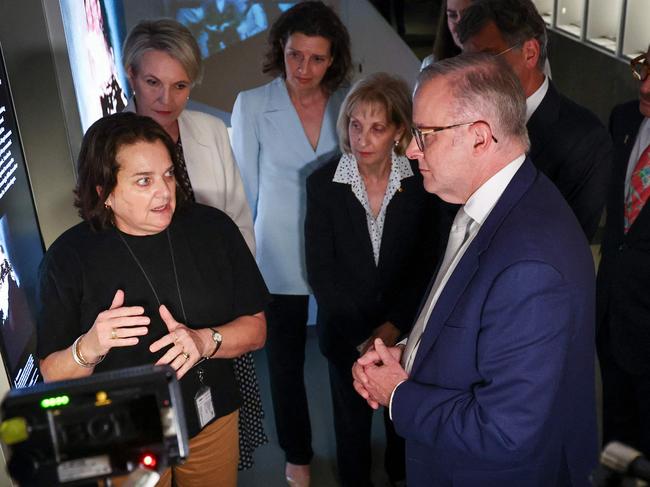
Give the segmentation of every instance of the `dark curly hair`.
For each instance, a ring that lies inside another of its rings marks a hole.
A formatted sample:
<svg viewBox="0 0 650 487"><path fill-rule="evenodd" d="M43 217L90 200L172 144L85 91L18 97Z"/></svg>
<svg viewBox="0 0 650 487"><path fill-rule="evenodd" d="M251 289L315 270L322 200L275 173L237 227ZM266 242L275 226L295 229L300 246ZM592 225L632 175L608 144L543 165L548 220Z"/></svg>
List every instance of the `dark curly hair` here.
<svg viewBox="0 0 650 487"><path fill-rule="evenodd" d="M150 117L142 116L129 112L123 112L104 117L95 122L84 135L78 159L78 171L77 184L74 190L75 199L74 204L83 220L89 222L93 229L99 231L110 227L113 223L113 215L111 210L105 207L105 202L116 186L119 167L117 156L121 148L141 141L150 142L161 141L165 146L174 165L174 170L178 169L178 164L175 144L165 130ZM177 184L176 191L177 205L186 201L186 196Z"/></svg>
<svg viewBox="0 0 650 487"><path fill-rule="evenodd" d="M284 47L289 37L295 33L301 33L308 36L320 36L330 41L333 61L320 84L330 93L338 89L341 84L348 81L352 64L350 50L350 38L347 30L335 12L321 1L306 1L297 4L283 13L275 22L270 29L268 40L269 47L263 63L263 73L275 76L280 75L286 77L284 58Z"/></svg>

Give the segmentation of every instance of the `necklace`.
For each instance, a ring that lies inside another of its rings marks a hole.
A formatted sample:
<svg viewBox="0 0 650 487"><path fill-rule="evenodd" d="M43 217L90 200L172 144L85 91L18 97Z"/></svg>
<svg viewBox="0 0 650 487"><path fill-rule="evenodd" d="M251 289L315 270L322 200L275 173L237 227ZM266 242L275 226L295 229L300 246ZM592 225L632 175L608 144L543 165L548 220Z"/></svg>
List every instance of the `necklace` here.
<svg viewBox="0 0 650 487"><path fill-rule="evenodd" d="M177 273L171 236L168 228L165 230L167 238L175 281L176 287L185 325L188 323L186 314L183 303L179 281ZM154 295L159 308L162 305L161 301L149 277L141 263L128 243L120 231L116 229L118 235L142 273Z"/></svg>

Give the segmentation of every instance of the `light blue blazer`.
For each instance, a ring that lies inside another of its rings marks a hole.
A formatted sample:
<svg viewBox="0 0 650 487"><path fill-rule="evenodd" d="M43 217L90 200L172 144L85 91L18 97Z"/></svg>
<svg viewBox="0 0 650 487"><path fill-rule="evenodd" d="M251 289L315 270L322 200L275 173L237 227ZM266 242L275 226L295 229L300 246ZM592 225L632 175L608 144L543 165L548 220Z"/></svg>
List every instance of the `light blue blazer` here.
<svg viewBox="0 0 650 487"><path fill-rule="evenodd" d="M342 88L331 95L326 108L317 149L313 150L306 136L296 111L290 100L283 78L277 78L267 84L239 94L235 102L232 117L232 147L239 167L245 190L253 215L257 249L257 261L270 292L277 294L304 295L311 294L307 283L304 249L304 224L306 204L306 178L318 167L338 153L338 139L336 133L336 122L339 110L346 92Z"/></svg>

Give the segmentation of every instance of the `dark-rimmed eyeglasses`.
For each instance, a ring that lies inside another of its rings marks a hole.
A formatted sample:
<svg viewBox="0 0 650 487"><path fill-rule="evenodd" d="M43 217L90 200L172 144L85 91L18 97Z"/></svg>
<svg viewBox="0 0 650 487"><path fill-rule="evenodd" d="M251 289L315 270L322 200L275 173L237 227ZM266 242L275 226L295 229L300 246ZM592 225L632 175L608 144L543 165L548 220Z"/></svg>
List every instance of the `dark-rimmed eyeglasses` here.
<svg viewBox="0 0 650 487"><path fill-rule="evenodd" d="M411 129L412 134L420 151L423 152L425 149L425 142L424 138L426 135L458 127L472 125L476 123L486 123L489 127L489 124L482 120L477 120L477 121L462 123L439 127L420 127L412 126ZM499 141L492 135L492 139L496 144Z"/></svg>
<svg viewBox="0 0 650 487"><path fill-rule="evenodd" d="M630 65L634 78L641 82L645 81L650 73L650 68L648 64L647 52L636 57L630 61Z"/></svg>

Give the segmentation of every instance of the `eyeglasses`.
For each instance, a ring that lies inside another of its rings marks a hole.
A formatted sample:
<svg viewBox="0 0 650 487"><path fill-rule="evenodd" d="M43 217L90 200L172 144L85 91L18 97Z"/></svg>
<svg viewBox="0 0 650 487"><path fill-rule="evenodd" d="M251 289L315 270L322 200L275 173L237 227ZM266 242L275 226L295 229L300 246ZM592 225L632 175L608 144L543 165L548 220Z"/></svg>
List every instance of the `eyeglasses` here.
<svg viewBox="0 0 650 487"><path fill-rule="evenodd" d="M472 125L476 123L485 123L490 127L488 123L482 120L477 120L477 121L455 124L447 126L437 127L420 127L412 126L411 129L412 134L420 151L423 152L425 149L425 144L424 137L429 134L435 133L449 129L464 126ZM492 139L496 144L499 141L492 135Z"/></svg>
<svg viewBox="0 0 650 487"><path fill-rule="evenodd" d="M635 58L630 61L631 70L634 78L641 82L645 81L648 77L650 73L650 66L648 66L648 61L647 54L641 54Z"/></svg>
<svg viewBox="0 0 650 487"><path fill-rule="evenodd" d="M514 49L519 48L521 45L521 43L518 43L498 53L494 54L495 57L499 57L509 52Z"/></svg>

